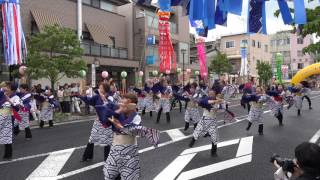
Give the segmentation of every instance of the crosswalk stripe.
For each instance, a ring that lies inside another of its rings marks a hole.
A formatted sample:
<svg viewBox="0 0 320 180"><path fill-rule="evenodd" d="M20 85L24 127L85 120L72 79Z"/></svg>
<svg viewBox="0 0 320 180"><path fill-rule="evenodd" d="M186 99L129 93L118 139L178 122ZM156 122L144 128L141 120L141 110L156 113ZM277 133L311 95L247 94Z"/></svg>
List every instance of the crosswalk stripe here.
<svg viewBox="0 0 320 180"><path fill-rule="evenodd" d="M250 154L252 153L252 152L253 136L249 136L251 137L242 138L239 145L237 152L236 157L238 157Z"/></svg>
<svg viewBox="0 0 320 180"><path fill-rule="evenodd" d="M179 129L174 129L167 131L167 133L170 137L172 140L178 139L185 136Z"/></svg>
<svg viewBox="0 0 320 180"><path fill-rule="evenodd" d="M242 164L251 162L252 158L252 154L240 157L234 159L228 160L214 164L199 168L184 172L176 179L179 180L186 180L198 178L208 174L211 174L219 171L224 170L228 168L234 167Z"/></svg>
<svg viewBox="0 0 320 180"><path fill-rule="evenodd" d="M308 141L311 143L316 143L320 137L320 128L316 133L317 134L313 134L315 135Z"/></svg>
<svg viewBox="0 0 320 180"><path fill-rule="evenodd" d="M72 154L74 152L75 148L70 148L72 149L68 149L51 153L50 154L28 177L27 180L38 180L48 178L55 178L59 173Z"/></svg>

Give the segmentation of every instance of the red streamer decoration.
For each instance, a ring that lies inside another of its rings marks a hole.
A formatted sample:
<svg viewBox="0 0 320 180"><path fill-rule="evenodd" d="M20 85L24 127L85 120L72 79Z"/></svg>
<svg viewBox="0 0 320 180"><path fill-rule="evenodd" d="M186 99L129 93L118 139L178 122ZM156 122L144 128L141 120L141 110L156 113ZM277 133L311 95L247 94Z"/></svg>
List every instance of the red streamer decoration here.
<svg viewBox="0 0 320 180"><path fill-rule="evenodd" d="M201 40L198 40L197 44L197 48L199 61L200 67L199 67L200 69L200 74L202 79L207 78L208 74L208 71L206 61L206 59L205 44L204 40L200 39Z"/></svg>
<svg viewBox="0 0 320 180"><path fill-rule="evenodd" d="M159 36L159 47L160 67L160 72L165 73L169 72L172 70L170 69L176 70L176 57L172 43L170 35L170 25L169 20L170 16L170 12L159 12L158 14L159 18L159 22L158 26L160 38Z"/></svg>

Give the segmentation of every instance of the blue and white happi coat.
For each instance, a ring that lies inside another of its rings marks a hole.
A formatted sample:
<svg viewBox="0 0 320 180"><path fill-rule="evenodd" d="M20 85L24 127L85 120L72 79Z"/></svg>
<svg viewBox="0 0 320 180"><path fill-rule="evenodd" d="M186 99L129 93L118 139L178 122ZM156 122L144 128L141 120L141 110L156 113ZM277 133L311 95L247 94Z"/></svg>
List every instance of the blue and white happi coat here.
<svg viewBox="0 0 320 180"><path fill-rule="evenodd" d="M186 110L185 113L185 122L196 124L200 121L201 118L198 106L198 102L200 97L200 94L196 93L192 95L185 96L185 98L189 99L188 105Z"/></svg>
<svg viewBox="0 0 320 180"><path fill-rule="evenodd" d="M193 133L193 136L196 141L198 138L203 136L207 134L207 132L210 136L211 141L213 144L217 144L219 140L218 131L218 124L216 116L217 111L219 107L219 105L211 105L207 102L210 100L213 100L207 97L203 99L202 99L199 104L202 108L203 106L203 116L198 123L198 124L196 128Z"/></svg>
<svg viewBox="0 0 320 180"><path fill-rule="evenodd" d="M120 174L121 179L130 180L136 180L140 179L140 170L138 146L137 144L121 144L114 142L111 147L110 153L105 163L103 170L105 176L105 180L111 180L115 179ZM121 129L117 129L113 126L113 130L115 134L114 136L121 135L127 136L130 138L136 139L136 136L139 136L148 140L152 145L157 146L159 139L160 132L154 129L148 128L140 125L141 123L141 117L136 113L132 113L129 117L123 118L119 118L120 123L125 127ZM118 117L123 117L122 115Z"/></svg>

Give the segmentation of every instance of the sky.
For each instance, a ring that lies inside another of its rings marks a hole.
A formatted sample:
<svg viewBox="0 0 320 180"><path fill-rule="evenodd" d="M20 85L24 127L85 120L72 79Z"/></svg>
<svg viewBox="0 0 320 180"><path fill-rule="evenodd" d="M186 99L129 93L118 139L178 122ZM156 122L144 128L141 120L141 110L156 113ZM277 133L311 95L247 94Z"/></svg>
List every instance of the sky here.
<svg viewBox="0 0 320 180"><path fill-rule="evenodd" d="M229 14L228 17L227 27L223 27L218 25L215 30L210 30L208 34L207 41L213 41L218 38L219 38L224 35L236 34L241 33L247 32L247 23L248 5L248 1L250 0L243 0L242 13L242 15L240 16ZM279 31L288 30L292 28L291 26L285 25L284 24L281 17L277 18L273 15L275 11L279 9L278 4L276 0L271 0L266 2L267 29L267 33L269 34L273 34ZM308 4L308 0L305 0L306 7L311 8L315 8L315 7L320 5L319 1L317 0L314 1ZM289 2L289 6L293 9L293 2ZM194 29L190 29L191 33L194 33Z"/></svg>

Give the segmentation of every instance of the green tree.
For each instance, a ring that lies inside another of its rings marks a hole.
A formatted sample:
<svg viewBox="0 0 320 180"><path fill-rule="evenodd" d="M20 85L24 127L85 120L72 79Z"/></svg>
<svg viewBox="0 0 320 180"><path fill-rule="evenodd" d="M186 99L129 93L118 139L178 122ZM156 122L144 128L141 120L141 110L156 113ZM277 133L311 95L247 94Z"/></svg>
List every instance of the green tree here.
<svg viewBox="0 0 320 180"><path fill-rule="evenodd" d="M256 68L258 72L259 78L259 83L265 85L267 85L269 80L271 79L273 75L272 72L272 68L270 64L266 62L260 61L262 62L258 61L257 62L257 66Z"/></svg>
<svg viewBox="0 0 320 180"><path fill-rule="evenodd" d="M223 73L230 73L232 70L232 66L230 62L227 57L227 55L222 53L218 51L216 55L214 56L213 57L211 62L209 66L209 71L218 74L219 76Z"/></svg>
<svg viewBox="0 0 320 180"><path fill-rule="evenodd" d="M29 49L27 65L27 72L30 78L37 79L43 78L47 79L51 82L51 86L54 91L54 84L64 77L75 78L80 76L79 70L86 70L86 62L82 58L83 53L83 49L80 47L80 43L74 31L70 29L60 27L56 25L54 26L49 26L45 27L44 31L34 35L30 37L29 45Z"/></svg>
<svg viewBox="0 0 320 180"><path fill-rule="evenodd" d="M303 37L307 37L305 36L314 34L317 36L315 37L320 37L320 6L318 6L314 9L312 9L306 8L307 18L307 23L303 25L296 26L296 24L292 24L293 28L293 33L297 33L297 32ZM311 44L303 49L303 53L305 54L309 53L307 54L314 55L316 63L320 61L319 55L320 57L320 42L316 42L316 43ZM275 16L279 18L280 10L277 10L274 14ZM291 9L290 10L293 14L294 10L295 9ZM315 0L313 0L308 0L308 2L311 2Z"/></svg>

